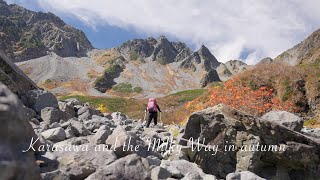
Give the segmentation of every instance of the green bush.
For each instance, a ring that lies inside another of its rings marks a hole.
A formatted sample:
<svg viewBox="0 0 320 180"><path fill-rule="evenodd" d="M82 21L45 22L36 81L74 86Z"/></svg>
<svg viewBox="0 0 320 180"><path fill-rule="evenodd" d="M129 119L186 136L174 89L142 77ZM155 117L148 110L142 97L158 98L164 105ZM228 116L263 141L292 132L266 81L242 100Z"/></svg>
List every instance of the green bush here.
<svg viewBox="0 0 320 180"><path fill-rule="evenodd" d="M144 90L140 87L134 87L133 91L137 93L140 93Z"/></svg>
<svg viewBox="0 0 320 180"><path fill-rule="evenodd" d="M133 92L132 87L132 85L128 83L122 83L115 85L112 89L117 92L124 93L129 93Z"/></svg>
<svg viewBox="0 0 320 180"><path fill-rule="evenodd" d="M131 52L130 53L130 59L133 60L137 60L139 58L139 54L137 52L133 51Z"/></svg>
<svg viewBox="0 0 320 180"><path fill-rule="evenodd" d="M288 79L287 78L284 82L284 85L283 83L285 90L285 92L282 98L283 102L284 101L288 100L291 96L293 92L293 91L292 87L291 87Z"/></svg>
<svg viewBox="0 0 320 180"><path fill-rule="evenodd" d="M115 75L120 68L120 66L118 65L112 64L107 68L105 69L105 73L106 73L112 76L113 75Z"/></svg>
<svg viewBox="0 0 320 180"><path fill-rule="evenodd" d="M104 76L101 76L97 78L94 82L94 84L99 84L103 82L104 80Z"/></svg>

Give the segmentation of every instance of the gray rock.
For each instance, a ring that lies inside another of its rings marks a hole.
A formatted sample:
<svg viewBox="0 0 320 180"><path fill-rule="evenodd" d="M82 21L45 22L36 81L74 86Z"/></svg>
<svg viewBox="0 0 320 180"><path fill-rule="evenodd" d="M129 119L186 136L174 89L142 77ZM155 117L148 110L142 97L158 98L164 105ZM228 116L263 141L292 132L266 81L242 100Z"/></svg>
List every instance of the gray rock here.
<svg viewBox="0 0 320 180"><path fill-rule="evenodd" d="M25 106L23 106L22 110L23 108L23 113L24 113L27 118L28 116L29 121L30 120L34 118L38 116L37 115L35 111L30 108L29 108Z"/></svg>
<svg viewBox="0 0 320 180"><path fill-rule="evenodd" d="M64 118L64 116L63 112L58 109L51 107L46 107L41 110L41 117L44 122L50 125L51 124L55 122L60 122L60 120Z"/></svg>
<svg viewBox="0 0 320 180"><path fill-rule="evenodd" d="M152 155L145 158L148 160L148 161L151 168L158 166L160 166L161 162L161 160L157 157Z"/></svg>
<svg viewBox="0 0 320 180"><path fill-rule="evenodd" d="M31 90L27 92L25 96L26 96L26 100L25 105L26 104L34 110L39 113L41 112L41 110L47 107L58 108L58 102L55 96L51 93L46 91L40 90Z"/></svg>
<svg viewBox="0 0 320 180"><path fill-rule="evenodd" d="M135 134L131 134L125 131L121 126L117 126L117 127L113 132L107 139L105 143L110 146L113 146L115 150L115 153L119 159L120 158L126 156L135 152L131 148L127 150L126 148L124 151L124 145L128 146L127 145L129 144L133 146L134 147L138 145L138 138Z"/></svg>
<svg viewBox="0 0 320 180"><path fill-rule="evenodd" d="M84 125L88 130L92 132L97 129L103 125L106 125L107 127L114 128L116 127L114 123L114 122L107 118L94 115L93 115L91 120L84 121Z"/></svg>
<svg viewBox="0 0 320 180"><path fill-rule="evenodd" d="M91 134L89 130L85 128L84 124L80 121L79 121L72 119L68 121L70 123L69 126L71 129L74 135L78 137L79 136L86 136Z"/></svg>
<svg viewBox="0 0 320 180"><path fill-rule="evenodd" d="M28 119L23 113L22 104L18 98L4 85L0 81L0 120L1 124L0 129L0 168L1 166L0 175L0 179L18 179L35 180L40 179L40 174L35 163L34 152L31 150L27 152L22 152L23 150L27 150L30 144L31 138L38 139L32 128ZM37 143L34 147L37 149L40 144L41 143Z"/></svg>
<svg viewBox="0 0 320 180"><path fill-rule="evenodd" d="M38 86L13 62L13 59L8 59L10 58L6 57L10 55L6 52L1 50L4 48L10 47L10 45L7 46L3 44L6 38L2 38L1 44L0 47L0 65L1 63L0 70L0 78L2 83L7 86L7 88L13 92L14 93L20 95L24 95L27 91L35 89L38 89ZM1 9L3 13L6 10L2 9Z"/></svg>
<svg viewBox="0 0 320 180"><path fill-rule="evenodd" d="M59 169L67 173L70 177L70 179L84 179L101 168L108 167L108 165L116 160L116 157L112 151L97 151L95 150L95 146L90 144L81 144L83 145L78 145L80 149L79 151L70 151L66 152L64 151L58 152L54 152L55 154L58 158L57 159L59 163Z"/></svg>
<svg viewBox="0 0 320 180"><path fill-rule="evenodd" d="M215 176L207 174L204 174L204 175L198 172L189 172L180 180L217 180L217 178Z"/></svg>
<svg viewBox="0 0 320 180"><path fill-rule="evenodd" d="M149 165L147 160L136 155L137 154L132 154L117 160L113 163L98 170L94 173L89 176L86 180L107 179L126 179L130 180L137 179L150 179L150 174Z"/></svg>
<svg viewBox="0 0 320 180"><path fill-rule="evenodd" d="M75 106L78 105L82 105L82 103L78 100L75 98L68 98L70 99L66 99L65 102L72 104Z"/></svg>
<svg viewBox="0 0 320 180"><path fill-rule="evenodd" d="M188 155L183 151L180 152L175 149L172 151L170 151L170 152L167 159L171 161L178 160L185 160L189 161Z"/></svg>
<svg viewBox="0 0 320 180"><path fill-rule="evenodd" d="M40 125L40 123L38 119L34 118L33 118L29 121L35 124L36 125Z"/></svg>
<svg viewBox="0 0 320 180"><path fill-rule="evenodd" d="M303 120L297 116L291 113L284 111L270 111L261 117L261 119L276 123L278 123L287 127L291 129L292 130L300 132L303 126Z"/></svg>
<svg viewBox="0 0 320 180"><path fill-rule="evenodd" d="M166 179L171 177L172 175L167 169L163 168L158 166L158 167L153 168L151 171L151 179L153 180Z"/></svg>
<svg viewBox="0 0 320 180"><path fill-rule="evenodd" d="M66 135L66 139L69 139L75 137L75 136L71 127L69 125L65 130Z"/></svg>
<svg viewBox="0 0 320 180"><path fill-rule="evenodd" d="M65 140L66 136L66 134L63 128L59 127L58 128L50 129L43 132L40 134L46 139L52 141L57 142Z"/></svg>
<svg viewBox="0 0 320 180"><path fill-rule="evenodd" d="M84 106L80 108L77 113L79 119L82 120L87 120L91 119L93 115L98 115L99 113L90 107L88 106Z"/></svg>
<svg viewBox="0 0 320 180"><path fill-rule="evenodd" d="M228 106L220 104L220 105L197 112L191 115L186 125L185 133L179 143L186 146L188 143L181 140L193 138L197 140L198 137L202 145L215 145L221 147L215 156L213 152L204 150L196 151L193 157L189 157L191 161L196 163L202 168L204 172L212 174L220 178L224 178L230 173L238 171L250 171L266 179L278 178L281 179L287 179L293 176L301 179L306 178L314 179L316 177L320 176L318 169L320 162L319 156L320 142L310 138L277 123L263 120L257 117L252 116L236 110ZM225 144L234 145L237 150L221 151ZM255 150L250 152L248 148L255 144ZM276 145L277 150L269 148L275 148ZM259 148L256 147L259 142ZM312 165L307 167L306 164Z"/></svg>
<svg viewBox="0 0 320 180"><path fill-rule="evenodd" d="M50 129L57 128L57 127L61 127L61 125L59 123L55 122L50 125L49 126Z"/></svg>
<svg viewBox="0 0 320 180"><path fill-rule="evenodd" d="M262 178L255 174L249 171L243 171L241 172L237 172L228 174L226 178L226 180L244 180L242 179L249 180L267 180L263 178Z"/></svg>
<svg viewBox="0 0 320 180"><path fill-rule="evenodd" d="M44 180L51 180L55 179L60 180L70 180L70 176L65 172L58 169L59 170L55 170L50 172L41 173L41 179Z"/></svg>
<svg viewBox="0 0 320 180"><path fill-rule="evenodd" d="M91 138L91 142L95 144L104 144L108 138L109 136L110 134L111 136L111 132L110 128L106 127L108 126L102 125L104 126L101 126L93 137Z"/></svg>
<svg viewBox="0 0 320 180"><path fill-rule="evenodd" d="M115 113L111 113L113 114L111 115L114 122L119 125L121 124L125 124L123 123L128 119L126 115L125 115L120 112L113 112Z"/></svg>
<svg viewBox="0 0 320 180"><path fill-rule="evenodd" d="M311 128L303 127L301 131L302 133L315 138L320 138L320 128Z"/></svg>
<svg viewBox="0 0 320 180"><path fill-rule="evenodd" d="M42 161L40 168L40 172L43 173L47 172L54 171L58 168L58 163L57 158L52 152L46 151L48 152L42 152L42 154L36 156L38 161Z"/></svg>
<svg viewBox="0 0 320 180"><path fill-rule="evenodd" d="M86 137L75 137L62 141L59 142L54 144L56 146L61 146L61 147L69 145L77 145L88 144L89 142L88 138Z"/></svg>
<svg viewBox="0 0 320 180"><path fill-rule="evenodd" d="M67 120L72 118L76 116L76 113L74 108L74 104L71 102L63 102L59 101L58 103L59 107L60 110L65 113L66 118L65 119Z"/></svg>
<svg viewBox="0 0 320 180"><path fill-rule="evenodd" d="M205 176L206 174L202 171L203 170L196 165L196 164L189 162L185 160L181 160L171 161L163 160L160 166L169 171L173 178L182 178L189 173L196 174L201 177ZM216 177L211 175L211 176L213 180L217 178ZM210 176L209 174L208 176Z"/></svg>

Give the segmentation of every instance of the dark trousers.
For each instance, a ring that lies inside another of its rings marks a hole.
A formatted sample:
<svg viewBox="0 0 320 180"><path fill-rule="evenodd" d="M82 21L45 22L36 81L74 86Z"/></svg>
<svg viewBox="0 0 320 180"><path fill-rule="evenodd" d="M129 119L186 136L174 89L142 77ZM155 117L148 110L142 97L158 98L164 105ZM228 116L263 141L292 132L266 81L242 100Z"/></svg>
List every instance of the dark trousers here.
<svg viewBox="0 0 320 180"><path fill-rule="evenodd" d="M149 126L151 122L153 118L154 120L154 125L157 125L157 112L149 112L148 121L146 127L150 127Z"/></svg>

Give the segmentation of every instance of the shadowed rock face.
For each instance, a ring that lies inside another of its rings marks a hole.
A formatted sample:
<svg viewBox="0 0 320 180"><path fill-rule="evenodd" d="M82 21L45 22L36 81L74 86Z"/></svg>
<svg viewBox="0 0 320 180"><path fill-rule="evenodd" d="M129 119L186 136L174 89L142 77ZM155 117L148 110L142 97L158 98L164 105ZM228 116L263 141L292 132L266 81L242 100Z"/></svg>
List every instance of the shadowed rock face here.
<svg viewBox="0 0 320 180"><path fill-rule="evenodd" d="M23 113L22 104L16 96L4 85L0 81L0 124L1 122L0 131L0 169L1 167L0 175L0 179L20 179L33 180L40 179L40 174L36 166L34 155L33 151L25 152L21 152L29 148L30 141L32 137L35 138L37 137L28 121L28 119Z"/></svg>
<svg viewBox="0 0 320 180"><path fill-rule="evenodd" d="M3 1L1 0L0 7L1 14L0 21L0 50L2 50L11 57L13 61L22 61L47 55L50 52L54 52L62 57L67 57L71 56L78 57L86 56L86 51L93 49L92 45L88 40L83 32L72 27L66 24L58 17L51 13L36 12L30 11L17 5L8 5Z"/></svg>
<svg viewBox="0 0 320 180"><path fill-rule="evenodd" d="M10 88L10 90L19 95L25 94L28 90L38 89L37 85L24 74L9 58L5 56L3 52L0 51L0 81Z"/></svg>
<svg viewBox="0 0 320 180"><path fill-rule="evenodd" d="M214 155L210 152L203 149L195 153L190 160L200 165L204 172L212 174L222 178L226 177L230 173L236 171L250 171L266 179L291 179L294 177L298 179L315 179L320 176L319 166L320 164L320 141L303 135L277 123L269 121L264 121L256 117L243 113L223 104L197 112L191 115L186 125L185 131L182 137L185 139L193 138L195 139L200 138L200 142L204 142L205 145L219 145L221 151ZM285 145L285 151L252 151L241 151L241 146L253 144L256 145L258 142L261 149L263 145L276 145L278 148ZM237 149L234 151L224 151L224 146L229 144L236 145ZM188 144L182 140L179 142L184 145Z"/></svg>

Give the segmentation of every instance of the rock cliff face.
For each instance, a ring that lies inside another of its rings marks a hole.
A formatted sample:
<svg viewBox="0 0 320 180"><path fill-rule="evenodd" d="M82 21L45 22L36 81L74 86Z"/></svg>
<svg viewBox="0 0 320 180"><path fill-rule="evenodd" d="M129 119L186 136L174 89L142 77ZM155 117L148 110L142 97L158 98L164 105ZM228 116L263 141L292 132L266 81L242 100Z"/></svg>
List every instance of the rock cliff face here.
<svg viewBox="0 0 320 180"><path fill-rule="evenodd" d="M5 56L3 52L0 51L0 82L4 83L6 85L10 88L10 90L19 95L21 95L25 94L28 90L38 89L37 85L18 68L9 58Z"/></svg>
<svg viewBox="0 0 320 180"><path fill-rule="evenodd" d="M58 17L51 13L36 12L30 11L17 5L9 5L2 0L0 0L0 50L4 51L9 56L15 61L22 61L37 58L46 55L51 52L54 52L62 57L70 57L68 56L79 57L86 56L87 51L93 49L92 45L88 40L83 32L72 27L66 24Z"/></svg>
<svg viewBox="0 0 320 180"><path fill-rule="evenodd" d="M314 32L306 39L292 48L284 52L278 56L275 60L277 62L282 62L287 63L291 65L303 64L307 64L311 63L320 62L320 29L319 29Z"/></svg>

